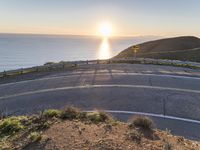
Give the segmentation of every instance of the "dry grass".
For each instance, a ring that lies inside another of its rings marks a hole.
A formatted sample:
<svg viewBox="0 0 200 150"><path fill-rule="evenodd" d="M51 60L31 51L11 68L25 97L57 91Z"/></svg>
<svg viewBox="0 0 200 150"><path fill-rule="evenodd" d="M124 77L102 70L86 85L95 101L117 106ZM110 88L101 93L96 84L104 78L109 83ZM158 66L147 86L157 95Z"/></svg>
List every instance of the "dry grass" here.
<svg viewBox="0 0 200 150"><path fill-rule="evenodd" d="M152 130L154 126L154 124L152 120L148 117L144 116L141 116L137 115L139 116L134 116L131 120L131 124L130 125L131 129L133 127L139 127L144 129L148 129Z"/></svg>
<svg viewBox="0 0 200 150"><path fill-rule="evenodd" d="M6 137L0 136L0 149L8 149L41 150L52 150L56 149L60 150L73 149L81 149L104 150L116 149L121 150L131 150L135 149L140 150L149 149L158 150L165 149L163 150L180 149L192 149L196 150L200 147L200 143L192 141L187 140L181 137L176 137L165 131L160 131L152 129L153 125L152 120L146 117L134 117L133 121L129 124L120 122L116 122L111 116L103 112L98 111L87 113L88 112L83 112L73 107L69 107L63 110L47 110L40 116L21 117L9 118L0 121L0 128L1 134L7 135ZM149 135L157 136L159 138L152 138ZM148 132L148 136L144 135Z"/></svg>

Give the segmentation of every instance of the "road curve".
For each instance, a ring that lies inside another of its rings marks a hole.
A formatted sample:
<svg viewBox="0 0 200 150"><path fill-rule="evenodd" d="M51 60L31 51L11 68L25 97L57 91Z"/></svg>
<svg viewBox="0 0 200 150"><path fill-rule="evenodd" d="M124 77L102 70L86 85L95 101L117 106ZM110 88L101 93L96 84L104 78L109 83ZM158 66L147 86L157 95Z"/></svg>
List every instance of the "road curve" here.
<svg viewBox="0 0 200 150"><path fill-rule="evenodd" d="M197 134L195 130L188 132L184 127L194 127L197 129L199 125L197 122L200 121L200 71L198 70L162 66L146 65L139 65L120 64L116 65L85 65L71 71L53 72L37 77L32 76L22 79L7 79L7 81L0 81L0 110L4 110L8 113L13 114L31 114L47 108L61 108L67 105L73 105L88 110L97 109L125 111L132 112L140 112L150 114L157 120L161 120L163 124L159 128L169 127L174 133L181 134L194 138L200 138ZM177 129L176 127L167 123L167 119L177 125L183 123L184 128ZM168 116L173 117L164 119L158 115ZM192 122L184 121L184 119L191 120L195 120ZM175 118L182 118L182 120L178 120ZM117 116L121 117L118 113Z"/></svg>

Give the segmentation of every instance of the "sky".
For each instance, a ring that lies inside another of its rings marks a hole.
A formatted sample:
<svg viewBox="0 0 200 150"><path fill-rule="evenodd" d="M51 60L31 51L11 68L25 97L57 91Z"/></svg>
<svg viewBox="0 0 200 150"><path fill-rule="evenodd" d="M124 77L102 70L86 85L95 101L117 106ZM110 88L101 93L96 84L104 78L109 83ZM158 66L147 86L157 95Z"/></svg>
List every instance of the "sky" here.
<svg viewBox="0 0 200 150"><path fill-rule="evenodd" d="M200 0L0 0L0 33L28 33L51 34L62 34L85 35L99 35L99 25L103 22L109 22L112 26L112 36L144 36L148 35L163 36L174 36L187 35L200 36Z"/></svg>

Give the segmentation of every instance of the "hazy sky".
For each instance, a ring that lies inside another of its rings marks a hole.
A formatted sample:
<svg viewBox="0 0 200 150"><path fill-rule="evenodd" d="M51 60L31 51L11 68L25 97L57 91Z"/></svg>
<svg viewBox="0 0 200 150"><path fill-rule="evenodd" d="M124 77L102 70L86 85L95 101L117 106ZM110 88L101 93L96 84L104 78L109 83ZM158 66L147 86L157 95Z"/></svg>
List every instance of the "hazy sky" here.
<svg viewBox="0 0 200 150"><path fill-rule="evenodd" d="M98 34L98 27L100 23L106 21L111 23L113 27L113 35L131 36L146 35L171 36L184 35L191 35L200 36L200 0L0 0L0 32L13 33L27 33L64 34L93 35Z"/></svg>

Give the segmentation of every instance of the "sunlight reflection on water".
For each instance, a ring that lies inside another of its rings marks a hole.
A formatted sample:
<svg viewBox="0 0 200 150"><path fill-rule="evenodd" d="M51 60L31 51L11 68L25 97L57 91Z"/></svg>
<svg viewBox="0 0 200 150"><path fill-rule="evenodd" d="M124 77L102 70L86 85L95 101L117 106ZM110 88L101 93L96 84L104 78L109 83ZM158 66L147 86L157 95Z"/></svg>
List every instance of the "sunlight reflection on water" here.
<svg viewBox="0 0 200 150"><path fill-rule="evenodd" d="M99 48L98 57L98 59L109 59L110 58L112 54L111 53L111 46L109 42L109 39L107 38L103 38L101 44Z"/></svg>

